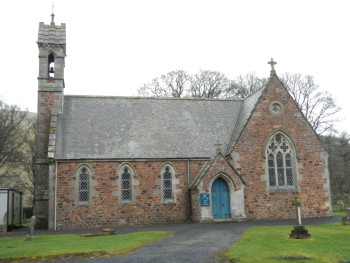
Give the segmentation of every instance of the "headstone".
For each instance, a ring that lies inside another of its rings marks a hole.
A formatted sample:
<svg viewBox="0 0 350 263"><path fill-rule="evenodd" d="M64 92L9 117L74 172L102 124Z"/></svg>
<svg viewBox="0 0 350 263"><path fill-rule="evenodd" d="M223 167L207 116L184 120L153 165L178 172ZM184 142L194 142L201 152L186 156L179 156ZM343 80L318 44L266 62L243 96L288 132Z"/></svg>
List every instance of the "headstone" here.
<svg viewBox="0 0 350 263"><path fill-rule="evenodd" d="M343 217L342 218L342 224L345 225L350 225L350 208L347 208L346 210L347 216Z"/></svg>
<svg viewBox="0 0 350 263"><path fill-rule="evenodd" d="M34 216L32 216L30 220L29 227L29 234L27 236L26 241L30 241L34 240L34 230L36 222L36 217Z"/></svg>
<svg viewBox="0 0 350 263"><path fill-rule="evenodd" d="M29 234L30 236L34 236L34 230L36 221L36 217L34 216L32 216L30 220L29 229Z"/></svg>
<svg viewBox="0 0 350 263"><path fill-rule="evenodd" d="M337 204L340 211L345 211L345 207L343 202L342 201L338 201Z"/></svg>

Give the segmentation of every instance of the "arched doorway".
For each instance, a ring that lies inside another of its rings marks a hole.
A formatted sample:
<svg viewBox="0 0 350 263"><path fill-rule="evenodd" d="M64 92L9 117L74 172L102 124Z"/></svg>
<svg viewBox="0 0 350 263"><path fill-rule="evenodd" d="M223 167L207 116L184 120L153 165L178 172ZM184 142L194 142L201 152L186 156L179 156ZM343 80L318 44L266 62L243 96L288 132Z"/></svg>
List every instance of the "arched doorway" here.
<svg viewBox="0 0 350 263"><path fill-rule="evenodd" d="M212 207L213 219L226 219L231 218L230 209L230 199L229 188L227 184L222 178L219 178L213 183L211 191L212 199Z"/></svg>

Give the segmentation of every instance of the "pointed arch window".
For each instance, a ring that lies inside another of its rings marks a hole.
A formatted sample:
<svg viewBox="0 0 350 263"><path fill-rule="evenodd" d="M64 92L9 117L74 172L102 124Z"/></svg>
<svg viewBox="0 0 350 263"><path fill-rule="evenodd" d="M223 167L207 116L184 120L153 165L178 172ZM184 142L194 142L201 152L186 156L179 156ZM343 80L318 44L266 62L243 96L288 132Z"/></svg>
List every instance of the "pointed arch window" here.
<svg viewBox="0 0 350 263"><path fill-rule="evenodd" d="M166 200L171 200L173 199L172 178L172 174L170 170L169 166L166 166L165 170L163 174L163 199Z"/></svg>
<svg viewBox="0 0 350 263"><path fill-rule="evenodd" d="M126 166L125 166L121 175L121 197L122 201L130 201L132 200L131 181L131 176L130 169Z"/></svg>
<svg viewBox="0 0 350 263"><path fill-rule="evenodd" d="M159 176L161 179L161 197L162 203L175 203L176 198L176 194L178 191L176 188L176 183L177 185L178 181L176 178L176 174L175 169L172 164L168 163L165 163L161 168L159 172Z"/></svg>
<svg viewBox="0 0 350 263"><path fill-rule="evenodd" d="M79 206L80 205L89 205L91 197L90 189L91 183L92 172L91 171L88 167L84 165L78 170L77 175L77 192L78 197L77 197Z"/></svg>
<svg viewBox="0 0 350 263"><path fill-rule="evenodd" d="M296 189L296 176L295 165L296 161L295 154L295 150L291 142L285 135L279 132L272 136L267 145L266 150L267 162L268 176L268 180L270 189Z"/></svg>

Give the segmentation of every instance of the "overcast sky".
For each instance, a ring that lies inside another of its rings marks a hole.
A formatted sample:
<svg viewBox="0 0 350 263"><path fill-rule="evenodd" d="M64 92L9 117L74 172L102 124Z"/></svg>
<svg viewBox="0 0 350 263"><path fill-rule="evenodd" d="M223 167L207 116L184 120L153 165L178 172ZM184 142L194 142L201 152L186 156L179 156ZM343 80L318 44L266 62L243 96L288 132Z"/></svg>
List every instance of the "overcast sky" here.
<svg viewBox="0 0 350 263"><path fill-rule="evenodd" d="M98 0L55 0L55 24L66 23L67 31L67 52L65 72L65 94L82 95L136 96L138 87L165 73L178 69L186 70L190 73L196 73L201 69L217 70L232 79L239 75L254 72L260 77L269 77L270 66L266 63L272 58L279 63L274 67L279 75L287 72L312 75L321 89L331 93L343 110L339 117L343 119L339 124L339 130L350 132L350 86L349 82L350 70L350 1L346 0L323 1L319 0L271 0L213 1L178 0L174 1L160 0ZM35 113L37 107L38 48L36 43L39 22L50 23L52 0L7 0L0 3L1 52L0 71L1 76L0 98L10 104L16 104Z"/></svg>

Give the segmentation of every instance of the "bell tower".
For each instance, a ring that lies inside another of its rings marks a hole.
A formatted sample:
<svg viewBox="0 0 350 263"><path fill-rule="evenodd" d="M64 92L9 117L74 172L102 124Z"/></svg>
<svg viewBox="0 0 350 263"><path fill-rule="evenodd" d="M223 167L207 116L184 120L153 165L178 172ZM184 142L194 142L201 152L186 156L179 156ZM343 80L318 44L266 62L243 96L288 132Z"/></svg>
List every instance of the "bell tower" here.
<svg viewBox="0 0 350 263"><path fill-rule="evenodd" d="M37 160L36 165L35 191L34 204L34 214L37 219L37 228L50 228L50 221L52 224L54 209L52 205L54 197L51 190L53 183L55 171L53 171L54 167L54 156L50 147L53 138L50 138L50 130L52 134L52 130L56 128L52 126L52 120L57 117L57 113L62 112L63 108L63 99L65 83L64 82L64 71L66 52L66 26L63 22L61 25L55 25L53 11L51 17L51 23L48 25L40 21L39 25L38 37L39 61L38 93L37 128L36 155Z"/></svg>

